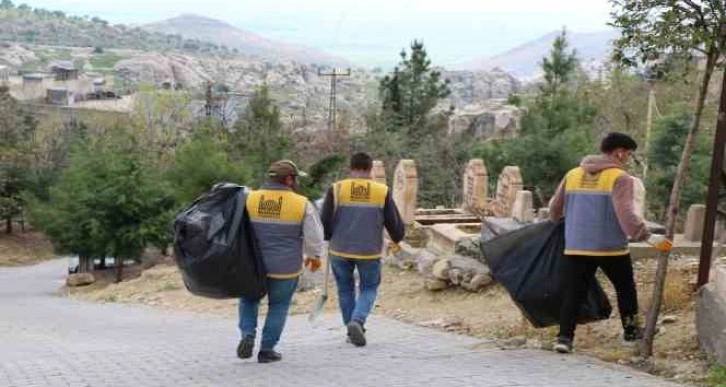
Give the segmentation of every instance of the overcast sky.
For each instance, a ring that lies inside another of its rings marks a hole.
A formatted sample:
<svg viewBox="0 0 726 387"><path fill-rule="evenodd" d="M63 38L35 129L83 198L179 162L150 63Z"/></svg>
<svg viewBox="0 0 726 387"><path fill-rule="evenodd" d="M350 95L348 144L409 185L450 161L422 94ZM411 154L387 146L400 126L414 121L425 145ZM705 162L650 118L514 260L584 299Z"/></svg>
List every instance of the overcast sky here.
<svg viewBox="0 0 726 387"><path fill-rule="evenodd" d="M397 61L397 53L413 39L423 39L435 63L443 65L458 64L479 56L494 55L564 26L573 31L588 32L606 29L610 8L609 0L365 0L361 1L297 0L131 0L117 1L95 0L28 0L29 6L64 11L70 14L98 16L113 23L146 23L172 17L182 13L194 13L219 19L266 37L310 45L362 64L371 65Z"/></svg>

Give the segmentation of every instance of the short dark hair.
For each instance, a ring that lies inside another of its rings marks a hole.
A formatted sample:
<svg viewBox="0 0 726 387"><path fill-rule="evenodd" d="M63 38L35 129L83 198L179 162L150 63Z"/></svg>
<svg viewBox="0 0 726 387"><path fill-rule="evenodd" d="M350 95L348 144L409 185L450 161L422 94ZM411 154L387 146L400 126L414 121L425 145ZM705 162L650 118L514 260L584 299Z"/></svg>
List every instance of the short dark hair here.
<svg viewBox="0 0 726 387"><path fill-rule="evenodd" d="M360 152L353 154L350 160L350 170L363 170L367 171L372 169L373 165L373 161L372 157L368 154L364 152Z"/></svg>
<svg viewBox="0 0 726 387"><path fill-rule="evenodd" d="M628 135L623 133L613 132L612 133L608 133L606 137L602 140L600 149L602 153L610 153L618 149L624 149L633 151L637 150L638 146L634 139Z"/></svg>

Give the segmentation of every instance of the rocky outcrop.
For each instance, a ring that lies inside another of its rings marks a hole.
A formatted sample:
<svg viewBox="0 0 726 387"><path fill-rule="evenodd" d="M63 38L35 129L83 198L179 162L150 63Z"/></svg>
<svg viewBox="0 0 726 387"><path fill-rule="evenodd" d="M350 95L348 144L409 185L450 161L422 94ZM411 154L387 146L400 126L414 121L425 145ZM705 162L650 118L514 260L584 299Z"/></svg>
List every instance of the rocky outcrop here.
<svg viewBox="0 0 726 387"><path fill-rule="evenodd" d="M85 286L95 283L95 276L91 273L76 273L68 275L66 281L67 287L76 287Z"/></svg>
<svg viewBox="0 0 726 387"><path fill-rule="evenodd" d="M35 53L20 45L6 42L0 42L0 65L6 65L15 70L19 69L25 63L33 62L37 60Z"/></svg>
<svg viewBox="0 0 726 387"><path fill-rule="evenodd" d="M443 71L442 77L450 81L451 96L445 102L458 108L483 101L493 99L506 99L510 94L518 92L521 87L521 83L509 74L499 68L488 71Z"/></svg>
<svg viewBox="0 0 726 387"><path fill-rule="evenodd" d="M507 105L504 99L486 101L475 105L469 105L455 111L449 121L449 133L468 133L476 138L487 139L510 138L516 136L520 128L520 121L523 113L522 109L511 105Z"/></svg>

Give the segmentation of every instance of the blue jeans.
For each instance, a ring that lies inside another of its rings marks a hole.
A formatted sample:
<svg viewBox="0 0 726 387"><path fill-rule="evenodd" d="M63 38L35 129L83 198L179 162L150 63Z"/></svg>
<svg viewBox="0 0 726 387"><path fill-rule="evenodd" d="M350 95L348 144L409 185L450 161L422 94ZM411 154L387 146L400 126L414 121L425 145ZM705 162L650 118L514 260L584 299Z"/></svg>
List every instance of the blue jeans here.
<svg viewBox="0 0 726 387"><path fill-rule="evenodd" d="M348 259L335 256L331 256L331 265L337 285L339 304L344 324L348 325L352 320L364 325L374 305L381 280L381 259L376 259L364 260ZM356 292L354 271L357 267L359 275L359 294L356 300Z"/></svg>
<svg viewBox="0 0 726 387"><path fill-rule="evenodd" d="M292 298L298 283L298 278L290 279L277 279L267 278L268 296L268 310L262 334L261 350L273 350L279 341L281 335L285 325ZM239 303L239 328L243 338L247 336L256 337L257 324L258 320L258 310L261 299L250 299L242 297Z"/></svg>

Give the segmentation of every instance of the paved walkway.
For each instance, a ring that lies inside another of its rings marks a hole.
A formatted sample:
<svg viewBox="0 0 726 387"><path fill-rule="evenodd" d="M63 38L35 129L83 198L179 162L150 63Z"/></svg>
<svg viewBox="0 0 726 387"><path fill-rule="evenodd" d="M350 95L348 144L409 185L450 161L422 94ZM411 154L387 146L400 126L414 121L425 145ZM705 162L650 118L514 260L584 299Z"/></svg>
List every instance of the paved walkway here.
<svg viewBox="0 0 726 387"><path fill-rule="evenodd" d="M625 368L578 356L562 356L543 351L504 351L495 349L479 340L412 326L382 318L369 322L369 346L361 349L344 343L344 332L335 316L326 316L312 327L303 316L291 318L279 349L285 355L282 363L264 365L237 359L235 353L238 335L235 320L114 304L96 305L57 296L57 289L63 283L65 262L56 261L32 267L0 270L0 386L292 386L296 387L351 386L609 386L674 386L653 377Z"/></svg>

